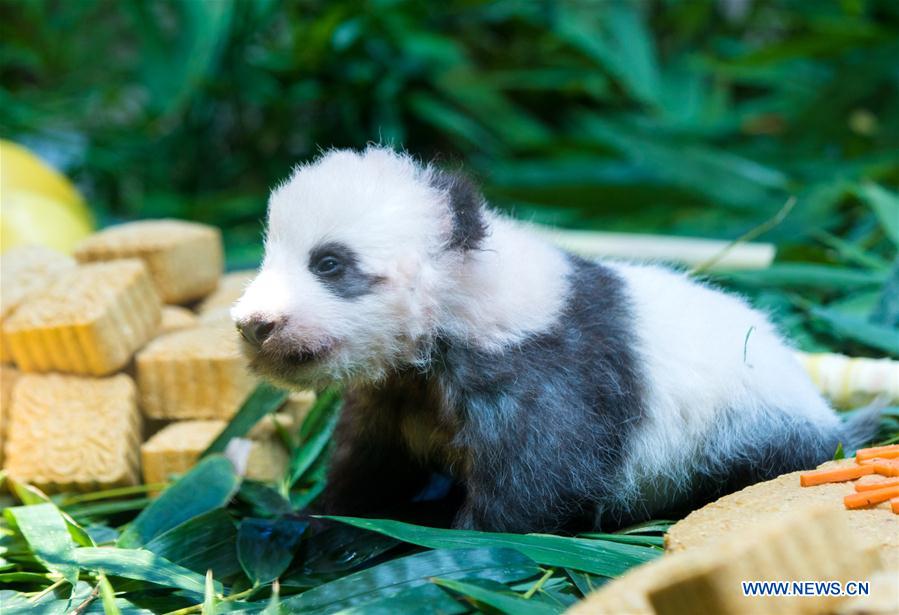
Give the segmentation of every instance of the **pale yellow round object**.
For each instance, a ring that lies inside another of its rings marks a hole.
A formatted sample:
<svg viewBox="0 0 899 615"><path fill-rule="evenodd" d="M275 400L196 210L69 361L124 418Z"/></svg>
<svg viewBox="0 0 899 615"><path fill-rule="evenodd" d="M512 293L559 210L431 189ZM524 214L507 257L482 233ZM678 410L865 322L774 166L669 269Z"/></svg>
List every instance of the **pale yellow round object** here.
<svg viewBox="0 0 899 615"><path fill-rule="evenodd" d="M81 217L64 203L33 192L23 191L13 191L8 194L4 188L0 210L0 252L14 247L28 245L38 245L54 249L70 255L78 243L92 232L92 228L88 218Z"/></svg>
<svg viewBox="0 0 899 615"><path fill-rule="evenodd" d="M0 220L0 251L19 245L35 244L71 253L76 243L90 233L93 227L92 217L81 195L68 179L25 148L9 141L0 140Z"/></svg>

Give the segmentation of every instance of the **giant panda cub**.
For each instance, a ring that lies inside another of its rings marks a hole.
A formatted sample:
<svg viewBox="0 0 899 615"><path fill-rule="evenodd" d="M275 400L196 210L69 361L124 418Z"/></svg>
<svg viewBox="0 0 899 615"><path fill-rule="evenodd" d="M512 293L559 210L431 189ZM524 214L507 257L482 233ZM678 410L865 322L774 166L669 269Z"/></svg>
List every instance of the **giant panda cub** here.
<svg viewBox="0 0 899 615"><path fill-rule="evenodd" d="M322 504L327 513L372 516L419 495L434 472L450 476L463 493L453 527L508 532L560 532L613 527L685 511L746 485L831 459L839 443L851 449L873 435L878 417L870 412L845 425L815 390L785 342L765 316L739 299L663 267L585 260L544 241L521 224L491 211L475 186L465 179L386 148L373 146L361 152L336 150L300 167L270 197L264 259L259 273L232 310L253 370L276 383L301 389L342 382L346 393Z"/></svg>

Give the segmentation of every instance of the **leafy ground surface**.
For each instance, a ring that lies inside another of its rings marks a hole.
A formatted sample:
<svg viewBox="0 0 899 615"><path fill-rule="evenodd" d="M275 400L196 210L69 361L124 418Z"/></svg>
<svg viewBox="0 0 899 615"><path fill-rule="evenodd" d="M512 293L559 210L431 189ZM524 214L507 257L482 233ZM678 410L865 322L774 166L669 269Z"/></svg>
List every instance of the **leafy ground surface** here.
<svg viewBox="0 0 899 615"><path fill-rule="evenodd" d="M370 139L396 142L425 157L440 153L446 161L460 161L482 179L492 204L523 217L579 228L650 231L734 239L756 228L779 247L776 264L764 271L716 274L713 281L742 293L771 316L802 350L899 358L899 72L899 4L888 0L829 2L354 2L161 2L89 0L57 4L4 0L0 4L0 133L38 149L76 178L102 221L173 215L223 226L231 267L254 265L259 258L259 231L267 189L320 146L360 146ZM294 516L318 495L338 397L326 394L302 428L288 477L274 487L237 479L216 451L154 501L141 489L48 497L11 482L0 529L0 598L5 612L124 611L226 612L240 610L389 613L427 611L557 612L605 580L659 554L665 521L615 534L578 537L504 536L427 529L390 521L322 520ZM229 434L240 435L282 395L263 387L231 425ZM899 409L886 411L878 441L899 441ZM779 224L763 227L792 196L796 203ZM730 15L722 6L748 5L745 15Z"/></svg>

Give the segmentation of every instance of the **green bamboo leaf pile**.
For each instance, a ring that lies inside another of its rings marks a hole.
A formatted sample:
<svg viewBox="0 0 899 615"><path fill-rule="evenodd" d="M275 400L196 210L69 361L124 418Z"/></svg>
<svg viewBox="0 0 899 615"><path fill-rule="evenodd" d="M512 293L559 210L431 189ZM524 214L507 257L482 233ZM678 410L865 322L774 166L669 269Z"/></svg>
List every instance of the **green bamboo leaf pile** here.
<svg viewBox="0 0 899 615"><path fill-rule="evenodd" d="M316 587L295 597L282 600L281 605L293 612L321 615L395 596L401 592L431 583L432 577L463 578L470 577L509 582L516 581L533 576L539 571L536 565L526 557L512 550L492 548L488 549L439 549L397 559Z"/></svg>
<svg viewBox="0 0 899 615"><path fill-rule="evenodd" d="M116 525L117 512L107 519L100 546L78 544L59 506L38 490L19 488L33 504L7 508L0 543L0 581L18 589L0 592L14 612L25 612L39 602L49 612L63 612L87 600L89 608L109 611L162 613L184 609L209 612L397 613L423 605L449 613L464 613L481 604L502 610L518 605L530 612L558 612L582 596L578 583L571 581L572 570L580 570L585 579L616 575L657 556L661 552L645 537L614 534L597 538L499 534L430 528L392 521L343 518L313 520L300 514L273 488L250 481L241 489L229 461L213 453L202 460L121 527ZM330 432L338 396L328 393L308 416L301 433L309 443ZM66 497L61 502L103 501L102 497ZM134 490L111 490L112 501ZM269 513L267 517L247 516L255 510Z"/></svg>

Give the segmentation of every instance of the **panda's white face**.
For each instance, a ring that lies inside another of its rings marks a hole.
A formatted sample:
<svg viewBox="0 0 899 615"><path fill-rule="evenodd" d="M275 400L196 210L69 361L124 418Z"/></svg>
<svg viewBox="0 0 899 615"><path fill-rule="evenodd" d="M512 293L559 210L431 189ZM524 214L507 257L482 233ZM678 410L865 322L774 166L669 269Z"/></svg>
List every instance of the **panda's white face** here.
<svg viewBox="0 0 899 615"><path fill-rule="evenodd" d="M286 183L274 190L270 198L264 260L259 273L231 312L244 337L244 349L256 371L285 385L313 386L336 380L381 378L393 364L414 360L422 339L433 333L437 286L446 273L440 271L452 258L445 249L454 225L444 193L429 184L429 169L421 167L410 158L387 149L374 147L360 153L341 151L330 152L312 164L298 168Z"/></svg>

